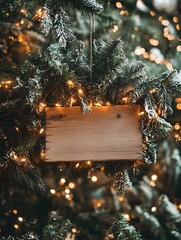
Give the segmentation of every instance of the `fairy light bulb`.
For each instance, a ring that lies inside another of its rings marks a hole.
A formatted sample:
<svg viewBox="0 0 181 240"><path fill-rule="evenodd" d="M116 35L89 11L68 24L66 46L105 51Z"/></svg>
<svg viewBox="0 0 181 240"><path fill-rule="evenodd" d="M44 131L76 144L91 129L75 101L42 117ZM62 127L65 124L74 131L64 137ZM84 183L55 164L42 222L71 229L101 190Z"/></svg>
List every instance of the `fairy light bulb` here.
<svg viewBox="0 0 181 240"><path fill-rule="evenodd" d="M156 212L157 209L154 205L151 209L152 212Z"/></svg>
<svg viewBox="0 0 181 240"><path fill-rule="evenodd" d="M174 126L175 131L176 130L179 130L180 128L180 124L178 123L177 122Z"/></svg>
<svg viewBox="0 0 181 240"><path fill-rule="evenodd" d="M177 51L181 52L181 45L178 45L176 49L177 49Z"/></svg>
<svg viewBox="0 0 181 240"><path fill-rule="evenodd" d="M67 189L65 189L65 193L68 194L70 193L70 191L67 187Z"/></svg>
<svg viewBox="0 0 181 240"><path fill-rule="evenodd" d="M122 6L121 2L116 2L116 7L118 8L122 8Z"/></svg>
<svg viewBox="0 0 181 240"><path fill-rule="evenodd" d="M14 213L16 215L18 212L15 208L13 211L13 215Z"/></svg>
<svg viewBox="0 0 181 240"><path fill-rule="evenodd" d="M67 83L69 87L73 88L75 85L73 81L72 80L68 80Z"/></svg>
<svg viewBox="0 0 181 240"><path fill-rule="evenodd" d="M22 217L18 217L18 221L22 222L23 220L23 218Z"/></svg>
<svg viewBox="0 0 181 240"><path fill-rule="evenodd" d="M91 178L92 182L97 182L97 177L96 176L92 176Z"/></svg>
<svg viewBox="0 0 181 240"><path fill-rule="evenodd" d="M129 220L131 219L129 214L123 213L123 215L127 221L131 221Z"/></svg>
<svg viewBox="0 0 181 240"><path fill-rule="evenodd" d="M45 131L43 130L45 129L41 128L39 133L41 134Z"/></svg>
<svg viewBox="0 0 181 240"><path fill-rule="evenodd" d="M75 187L75 183L71 182L69 184L69 188L72 189L76 188Z"/></svg>
<svg viewBox="0 0 181 240"><path fill-rule="evenodd" d="M61 178L60 181L60 185L64 185L66 181L65 178Z"/></svg>
<svg viewBox="0 0 181 240"><path fill-rule="evenodd" d="M151 176L151 179L154 181L156 181L158 177L157 178L157 174L156 176L155 174Z"/></svg>
<svg viewBox="0 0 181 240"><path fill-rule="evenodd" d="M76 228L72 228L72 232L75 233L77 232L77 229Z"/></svg>
<svg viewBox="0 0 181 240"><path fill-rule="evenodd" d="M14 224L14 228L17 229L20 227L16 224Z"/></svg>
<svg viewBox="0 0 181 240"><path fill-rule="evenodd" d="M50 189L50 193L53 195L56 193L55 189Z"/></svg>
<svg viewBox="0 0 181 240"><path fill-rule="evenodd" d="M112 31L114 33L118 31L118 26L116 25L114 25Z"/></svg>

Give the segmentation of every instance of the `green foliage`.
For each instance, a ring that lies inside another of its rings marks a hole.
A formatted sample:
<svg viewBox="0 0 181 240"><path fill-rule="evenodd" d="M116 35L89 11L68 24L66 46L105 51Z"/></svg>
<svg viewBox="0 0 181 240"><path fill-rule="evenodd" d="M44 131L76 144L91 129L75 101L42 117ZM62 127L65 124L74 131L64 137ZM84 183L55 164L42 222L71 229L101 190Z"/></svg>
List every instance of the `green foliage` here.
<svg viewBox="0 0 181 240"><path fill-rule="evenodd" d="M140 240L142 239L141 236L136 230L133 226L129 225L129 224L125 218L124 215L120 215L118 220L114 221L109 231L108 237L108 239L123 240ZM115 238L109 237L110 233L111 234L111 232L114 237Z"/></svg>

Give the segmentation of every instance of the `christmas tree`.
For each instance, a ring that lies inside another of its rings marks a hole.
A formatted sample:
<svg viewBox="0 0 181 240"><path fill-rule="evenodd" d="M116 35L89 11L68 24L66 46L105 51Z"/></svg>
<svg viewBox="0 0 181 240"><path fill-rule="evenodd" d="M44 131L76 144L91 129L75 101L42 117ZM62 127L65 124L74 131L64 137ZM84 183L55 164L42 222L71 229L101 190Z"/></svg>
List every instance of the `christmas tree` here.
<svg viewBox="0 0 181 240"><path fill-rule="evenodd" d="M10 1L1 1L0 27L2 34L0 38L1 44L0 90L1 146L0 150L1 162L0 174L1 182L1 220L0 224L2 239L136 239L180 239L181 235L180 193L179 188L181 169L181 161L178 143L171 137L160 144L157 152L160 136L165 137L172 129L171 121L174 126L176 139L180 141L180 119L177 115L167 118L175 110L180 111L181 87L179 71L180 53L179 37L180 31L179 12L180 4L176 0L169 4L169 9L160 1L153 1L153 5L148 1L98 1L93 0L65 1L50 0L42 1ZM93 106L135 105L141 104L140 125L142 137L142 159L135 161L96 161L47 163L45 147L45 114L44 110L46 106L66 107L79 106L84 114L88 114ZM151 26L146 33L145 26L150 21L154 23L160 22L157 31L154 36ZM176 98L176 108L171 101ZM162 48L167 41L167 49ZM147 67L138 59L146 62ZM158 74L153 76L153 71Z"/></svg>

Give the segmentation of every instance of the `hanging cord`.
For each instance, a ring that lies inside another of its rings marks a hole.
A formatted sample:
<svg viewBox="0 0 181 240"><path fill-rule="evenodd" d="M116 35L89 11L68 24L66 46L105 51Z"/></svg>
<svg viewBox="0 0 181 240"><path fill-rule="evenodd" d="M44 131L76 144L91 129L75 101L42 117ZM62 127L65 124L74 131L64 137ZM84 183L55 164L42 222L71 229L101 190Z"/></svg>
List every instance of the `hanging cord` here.
<svg viewBox="0 0 181 240"><path fill-rule="evenodd" d="M94 14L92 13L91 12L89 16L90 22L90 31L89 46L89 60L90 76L90 106L92 106L92 95L93 79L93 74L92 70L93 60L93 32L95 31L95 27Z"/></svg>

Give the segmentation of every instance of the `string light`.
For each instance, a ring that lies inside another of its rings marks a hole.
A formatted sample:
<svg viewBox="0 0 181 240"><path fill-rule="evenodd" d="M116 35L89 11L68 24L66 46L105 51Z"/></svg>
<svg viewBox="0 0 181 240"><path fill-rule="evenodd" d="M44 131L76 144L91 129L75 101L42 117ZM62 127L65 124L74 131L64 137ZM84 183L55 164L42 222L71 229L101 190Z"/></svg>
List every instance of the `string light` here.
<svg viewBox="0 0 181 240"><path fill-rule="evenodd" d="M98 207L98 208L102 206L102 203L101 202L97 202L96 206Z"/></svg>
<svg viewBox="0 0 181 240"><path fill-rule="evenodd" d="M123 213L123 215L127 221L130 221L131 219L129 214Z"/></svg>
<svg viewBox="0 0 181 240"><path fill-rule="evenodd" d="M144 111L143 111L139 113L140 116L144 115Z"/></svg>
<svg viewBox="0 0 181 240"><path fill-rule="evenodd" d="M77 229L76 228L72 228L72 232L75 233L77 232Z"/></svg>
<svg viewBox="0 0 181 240"><path fill-rule="evenodd" d="M95 103L94 105L98 107L101 107L103 105L100 103Z"/></svg>
<svg viewBox="0 0 181 240"><path fill-rule="evenodd" d="M118 8L122 8L122 6L121 2L116 2L116 7Z"/></svg>
<svg viewBox="0 0 181 240"><path fill-rule="evenodd" d="M118 31L118 29L119 29L117 25L114 25L112 31L114 33Z"/></svg>
<svg viewBox="0 0 181 240"><path fill-rule="evenodd" d="M17 229L20 227L16 224L14 224L14 228Z"/></svg>
<svg viewBox="0 0 181 240"><path fill-rule="evenodd" d="M156 212L157 209L154 205L151 209L152 212Z"/></svg>
<svg viewBox="0 0 181 240"><path fill-rule="evenodd" d="M123 196L119 196L119 201L122 202L124 201L124 197Z"/></svg>
<svg viewBox="0 0 181 240"><path fill-rule="evenodd" d="M157 174L156 176L155 174L151 176L151 179L154 181L156 181L158 177L157 178Z"/></svg>
<svg viewBox="0 0 181 240"><path fill-rule="evenodd" d="M164 20L161 21L162 25L167 26L169 25L169 21L164 19Z"/></svg>
<svg viewBox="0 0 181 240"><path fill-rule="evenodd" d="M45 131L43 130L45 129L41 128L39 133L41 134Z"/></svg>
<svg viewBox="0 0 181 240"><path fill-rule="evenodd" d="M177 47L177 51L181 52L181 45L178 45Z"/></svg>
<svg viewBox="0 0 181 240"><path fill-rule="evenodd" d="M61 178L59 183L61 184L59 185L64 185L66 181L65 178Z"/></svg>
<svg viewBox="0 0 181 240"><path fill-rule="evenodd" d="M72 190L73 189L75 188L75 183L71 182L70 181L69 186Z"/></svg>
<svg viewBox="0 0 181 240"><path fill-rule="evenodd" d="M24 20L22 19L20 22L21 26L22 25L24 24Z"/></svg>
<svg viewBox="0 0 181 240"><path fill-rule="evenodd" d="M16 215L18 212L15 208L13 211L13 215L14 213Z"/></svg>
<svg viewBox="0 0 181 240"><path fill-rule="evenodd" d="M26 162L28 160L24 157L22 158L20 158L21 163L22 162Z"/></svg>
<svg viewBox="0 0 181 240"><path fill-rule="evenodd" d="M139 56L144 54L145 53L145 49L140 47L137 47L135 50L135 54Z"/></svg>
<svg viewBox="0 0 181 240"><path fill-rule="evenodd" d="M76 165L76 168L78 168L80 164L78 162Z"/></svg>
<svg viewBox="0 0 181 240"><path fill-rule="evenodd" d="M55 193L56 195L56 193L55 189L50 189L50 193L54 195Z"/></svg>
<svg viewBox="0 0 181 240"><path fill-rule="evenodd" d="M156 12L151 10L150 13L151 16L156 16Z"/></svg>
<svg viewBox="0 0 181 240"><path fill-rule="evenodd" d="M69 87L73 88L75 85L73 81L72 80L68 80L67 83Z"/></svg>
<svg viewBox="0 0 181 240"><path fill-rule="evenodd" d="M154 46L158 46L159 42L158 40L154 39L149 39L149 43Z"/></svg>
<svg viewBox="0 0 181 240"><path fill-rule="evenodd" d="M22 217L18 217L18 221L22 222L23 220L23 218Z"/></svg>
<svg viewBox="0 0 181 240"><path fill-rule="evenodd" d="M92 182L97 182L97 177L96 176L92 176L91 178Z"/></svg>
<svg viewBox="0 0 181 240"><path fill-rule="evenodd" d="M70 191L67 187L67 189L65 189L65 193L68 194L70 193Z"/></svg>
<svg viewBox="0 0 181 240"><path fill-rule="evenodd" d="M58 103L55 104L56 107L60 107L62 105Z"/></svg>
<svg viewBox="0 0 181 240"><path fill-rule="evenodd" d="M82 89L78 89L78 93L82 95L83 95L83 90Z"/></svg>
<svg viewBox="0 0 181 240"><path fill-rule="evenodd" d="M180 128L179 122L178 124L177 122L174 126L175 131L176 130L179 130Z"/></svg>
<svg viewBox="0 0 181 240"><path fill-rule="evenodd" d="M156 186L155 181L150 181L150 185L151 187L155 187Z"/></svg>

